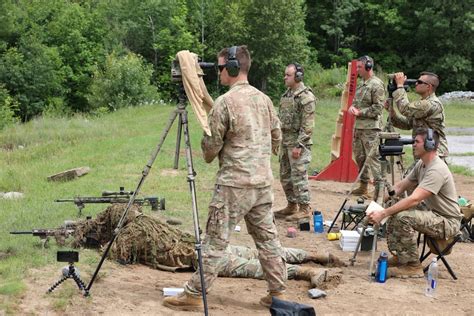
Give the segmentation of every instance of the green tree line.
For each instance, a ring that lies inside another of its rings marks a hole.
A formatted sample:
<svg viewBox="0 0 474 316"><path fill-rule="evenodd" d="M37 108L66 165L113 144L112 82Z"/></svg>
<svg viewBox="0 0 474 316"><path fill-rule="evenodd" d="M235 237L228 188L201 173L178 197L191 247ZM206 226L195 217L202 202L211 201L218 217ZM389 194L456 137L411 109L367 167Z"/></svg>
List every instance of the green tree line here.
<svg viewBox="0 0 474 316"><path fill-rule="evenodd" d="M474 0L459 1L443 0L239 0L230 1L218 0L6 0L0 2L0 127L15 120L26 121L38 115L66 115L76 112L96 112L114 110L121 107L172 99L176 88L170 80L170 64L178 51L186 49L199 54L204 61L215 61L217 52L222 48L237 44L246 44L252 53L253 61L250 82L276 99L283 91L282 74L287 63L297 61L303 64L307 72L318 72L325 68L345 67L348 61L361 55L370 55L375 59L376 69L388 72L403 70L412 78L425 69L438 73L442 80L441 91L474 89L473 66ZM216 93L217 85L208 84L210 91ZM216 74L210 73L208 79L216 79Z"/></svg>

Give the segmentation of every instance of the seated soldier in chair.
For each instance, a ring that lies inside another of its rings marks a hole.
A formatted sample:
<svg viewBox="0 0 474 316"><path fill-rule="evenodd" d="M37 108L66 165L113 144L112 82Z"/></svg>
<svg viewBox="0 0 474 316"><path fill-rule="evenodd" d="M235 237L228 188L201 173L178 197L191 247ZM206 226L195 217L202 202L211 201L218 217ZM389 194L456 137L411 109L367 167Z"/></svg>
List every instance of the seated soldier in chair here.
<svg viewBox="0 0 474 316"><path fill-rule="evenodd" d="M368 217L372 222L379 223L383 218L391 216L387 222L387 242L389 250L394 256L389 259L389 275L393 277L423 277L423 270L418 258L419 258L415 233L417 231L439 240L447 240L453 237L459 232L462 215L457 202L457 195L453 177L445 162L438 157L436 152L439 142L439 135L434 130L421 128L416 131L415 141L413 145L414 156L419 159L414 168L403 180L394 186L395 194L399 196L409 189L415 188L412 194L380 212L368 212ZM416 207L423 201L428 208L421 209Z"/></svg>

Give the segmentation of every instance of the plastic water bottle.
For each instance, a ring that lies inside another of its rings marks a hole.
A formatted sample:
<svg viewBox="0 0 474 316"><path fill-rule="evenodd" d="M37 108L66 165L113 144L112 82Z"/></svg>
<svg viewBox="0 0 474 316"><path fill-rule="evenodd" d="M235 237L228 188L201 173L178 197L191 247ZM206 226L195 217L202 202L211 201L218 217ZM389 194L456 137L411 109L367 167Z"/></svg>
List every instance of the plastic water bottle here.
<svg viewBox="0 0 474 316"><path fill-rule="evenodd" d="M386 283L385 282L387 278L388 264L388 254L385 252L381 252L381 253L378 259L375 277L376 282L382 283Z"/></svg>
<svg viewBox="0 0 474 316"><path fill-rule="evenodd" d="M314 210L313 215L314 232L317 233L323 233L324 231L323 221L323 217L320 211Z"/></svg>
<svg viewBox="0 0 474 316"><path fill-rule="evenodd" d="M433 258L431 263L430 263L427 275L427 284L425 292L425 295L430 297L434 297L438 281L438 270L437 259Z"/></svg>
<svg viewBox="0 0 474 316"><path fill-rule="evenodd" d="M466 206L468 204L468 200L466 198L459 196L458 201L458 205L462 207Z"/></svg>

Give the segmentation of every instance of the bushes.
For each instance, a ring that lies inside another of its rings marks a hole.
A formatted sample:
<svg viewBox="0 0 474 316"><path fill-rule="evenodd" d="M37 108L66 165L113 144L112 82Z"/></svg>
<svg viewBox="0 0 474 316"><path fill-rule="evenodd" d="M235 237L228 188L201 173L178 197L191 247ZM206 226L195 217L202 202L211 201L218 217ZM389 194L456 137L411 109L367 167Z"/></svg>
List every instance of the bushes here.
<svg viewBox="0 0 474 316"><path fill-rule="evenodd" d="M55 96L61 98L66 94L67 90L63 84L65 80L64 75L65 69L60 57L56 48L48 47L38 41L33 36L20 41L19 48L9 48L0 58L0 83L4 83L14 100L18 101L21 119L25 121L43 112L44 108L48 105L48 98Z"/></svg>
<svg viewBox="0 0 474 316"><path fill-rule="evenodd" d="M0 130L9 125L14 123L16 121L15 116L15 112L18 108L18 104L9 94L7 89L2 85L0 85Z"/></svg>
<svg viewBox="0 0 474 316"><path fill-rule="evenodd" d="M87 99L93 109L98 109L104 107L113 110L128 106L135 106L147 102L153 102L159 98L158 94L154 86L149 83L153 72L152 66L145 63L141 57L132 53L129 53L123 56L117 56L114 52L107 57L105 64L104 69L97 68L94 72L92 81Z"/></svg>
<svg viewBox="0 0 474 316"><path fill-rule="evenodd" d="M346 80L347 70L346 68L340 67L338 68L334 67L330 69L323 70L321 66L317 65L312 68L305 71L305 84L313 89L313 91L318 98L325 97L335 97L340 96L344 88L344 84Z"/></svg>

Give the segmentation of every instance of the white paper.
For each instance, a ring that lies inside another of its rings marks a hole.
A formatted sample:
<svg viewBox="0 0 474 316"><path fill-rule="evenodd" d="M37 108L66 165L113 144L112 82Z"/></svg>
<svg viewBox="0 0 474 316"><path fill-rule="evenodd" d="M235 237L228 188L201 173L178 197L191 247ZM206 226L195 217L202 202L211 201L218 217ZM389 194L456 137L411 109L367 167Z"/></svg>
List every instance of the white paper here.
<svg viewBox="0 0 474 316"><path fill-rule="evenodd" d="M330 227L333 221L331 220L325 220L323 223L324 226ZM338 226L336 222L333 227L334 227L334 228Z"/></svg>
<svg viewBox="0 0 474 316"><path fill-rule="evenodd" d="M234 230L237 232L240 232L241 231L241 227L238 225L236 225Z"/></svg>
<svg viewBox="0 0 474 316"><path fill-rule="evenodd" d="M369 212L378 212L384 210L384 209L381 205L374 201L371 201L371 202L367 208L366 210L366 214ZM380 225L383 225L387 221L389 217L385 217L380 223Z"/></svg>

